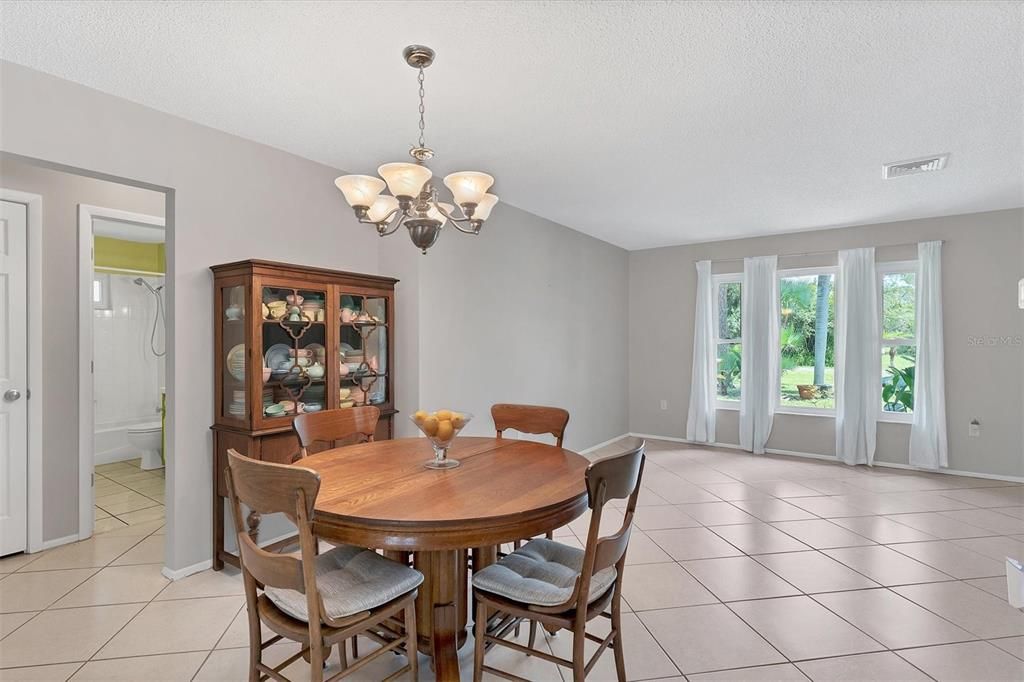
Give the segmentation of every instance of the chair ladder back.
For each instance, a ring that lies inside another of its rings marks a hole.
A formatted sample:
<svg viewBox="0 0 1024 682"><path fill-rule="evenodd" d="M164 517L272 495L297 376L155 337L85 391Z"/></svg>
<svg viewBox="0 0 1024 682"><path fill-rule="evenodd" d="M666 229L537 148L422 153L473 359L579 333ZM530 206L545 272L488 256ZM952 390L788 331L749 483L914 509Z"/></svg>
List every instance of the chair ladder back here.
<svg viewBox="0 0 1024 682"><path fill-rule="evenodd" d="M374 406L362 406L360 407L344 408L298 415L293 421L293 428L297 435L301 446L300 458L308 455L308 448L317 443L327 443L333 446L335 442L358 436L358 442L366 442L373 441L381 410Z"/></svg>
<svg viewBox="0 0 1024 682"><path fill-rule="evenodd" d="M628 546L645 460L644 449L646 444L642 441L638 446L622 454L596 461L587 468L586 477L591 515L583 568L583 573L587 578L609 567L618 565L624 556ZM618 499L629 497L621 526L615 533L604 537L600 537L600 525L604 507L610 499Z"/></svg>
<svg viewBox="0 0 1024 682"><path fill-rule="evenodd" d="M528 434L551 434L556 440L556 446L562 447L565 430L570 417L569 412L561 408L541 406L514 404L496 404L491 407L491 412L498 438L502 438L502 432L507 429L511 429Z"/></svg>
<svg viewBox="0 0 1024 682"><path fill-rule="evenodd" d="M306 591L302 562L293 556L273 553L260 548L248 531L244 522L241 507L242 501L238 496L231 466L225 470L225 480L231 505L242 570L262 585L295 590L302 592ZM298 503L305 504L304 495L300 491Z"/></svg>
<svg viewBox="0 0 1024 682"><path fill-rule="evenodd" d="M621 454L600 459L589 465L585 475L586 485L588 490L590 506L592 510L598 499L598 489L603 482L605 487L601 504L612 499L632 498L637 494L645 456L645 442L641 441L638 446ZM635 506L635 499L631 499L631 503Z"/></svg>

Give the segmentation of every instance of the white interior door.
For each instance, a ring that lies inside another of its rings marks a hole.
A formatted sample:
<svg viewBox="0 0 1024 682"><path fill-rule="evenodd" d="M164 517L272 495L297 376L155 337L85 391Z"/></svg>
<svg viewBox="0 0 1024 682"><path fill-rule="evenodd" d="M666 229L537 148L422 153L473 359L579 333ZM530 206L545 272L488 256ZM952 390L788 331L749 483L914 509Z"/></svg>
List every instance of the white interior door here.
<svg viewBox="0 0 1024 682"><path fill-rule="evenodd" d="M27 206L3 200L0 204L0 556L25 550L27 537L27 364Z"/></svg>

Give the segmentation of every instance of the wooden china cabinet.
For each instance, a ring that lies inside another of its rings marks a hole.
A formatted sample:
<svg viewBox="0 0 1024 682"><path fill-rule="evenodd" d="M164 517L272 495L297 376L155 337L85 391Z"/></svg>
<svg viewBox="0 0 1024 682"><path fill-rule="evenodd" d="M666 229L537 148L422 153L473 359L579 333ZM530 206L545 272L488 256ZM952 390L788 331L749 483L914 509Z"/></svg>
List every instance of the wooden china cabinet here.
<svg viewBox="0 0 1024 682"><path fill-rule="evenodd" d="M291 422L298 413L374 404L382 411L375 438L391 439L394 410L395 279L391 278L257 260L248 260L214 266L214 353L215 415L213 427L213 568L219 570L225 562L238 566L237 557L224 549L226 451L230 448L255 459L289 464L300 450ZM248 519L251 534L257 533L260 515L251 513Z"/></svg>

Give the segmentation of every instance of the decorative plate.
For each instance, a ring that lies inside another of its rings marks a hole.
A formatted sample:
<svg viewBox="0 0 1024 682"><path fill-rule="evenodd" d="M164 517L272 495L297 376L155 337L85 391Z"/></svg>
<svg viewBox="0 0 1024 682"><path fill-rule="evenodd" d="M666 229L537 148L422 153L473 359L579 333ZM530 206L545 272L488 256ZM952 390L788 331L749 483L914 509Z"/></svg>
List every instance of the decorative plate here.
<svg viewBox="0 0 1024 682"><path fill-rule="evenodd" d="M274 344L266 352L264 358L264 366L269 367L273 370L279 368L281 364L290 359L290 346L283 344Z"/></svg>
<svg viewBox="0 0 1024 682"><path fill-rule="evenodd" d="M237 344L230 349L226 357L227 368L232 377L239 381L245 381L245 344Z"/></svg>

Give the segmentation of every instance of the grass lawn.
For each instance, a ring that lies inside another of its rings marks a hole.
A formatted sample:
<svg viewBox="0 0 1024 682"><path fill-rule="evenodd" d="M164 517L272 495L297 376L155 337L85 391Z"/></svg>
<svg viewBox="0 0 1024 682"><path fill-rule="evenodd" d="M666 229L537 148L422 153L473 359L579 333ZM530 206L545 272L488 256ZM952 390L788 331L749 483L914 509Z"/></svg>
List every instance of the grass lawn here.
<svg viewBox="0 0 1024 682"><path fill-rule="evenodd" d="M823 383L833 388L826 397L809 400L801 400L797 385L813 385L814 371L813 366L797 366L792 368L782 370L780 382L781 392L781 401L783 405L824 408L830 409L835 407L834 391L834 369L830 367L825 367L825 379ZM893 363L898 368L902 369L916 364L915 358L903 355L897 355ZM883 374L883 368L890 367L890 357L887 351L883 349L879 370L879 384L881 392L881 378Z"/></svg>
<svg viewBox="0 0 1024 682"><path fill-rule="evenodd" d="M831 390L826 397L809 400L801 400L797 385L809 385L814 383L814 368L810 366L798 366L788 369L784 369L781 373L780 385L781 389L781 398L784 405L825 408L835 408L834 394ZM834 386L834 368L826 367L825 371L824 384L830 386Z"/></svg>

